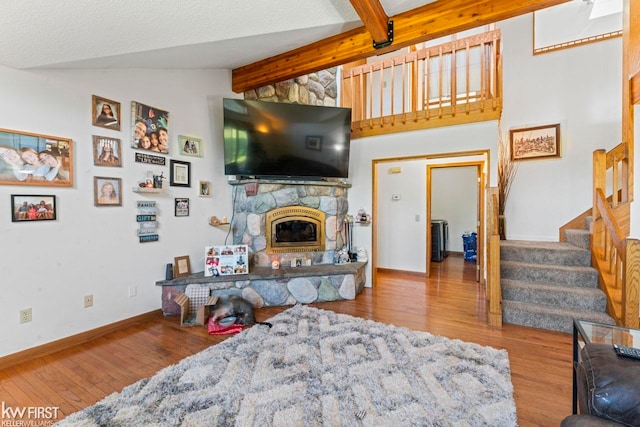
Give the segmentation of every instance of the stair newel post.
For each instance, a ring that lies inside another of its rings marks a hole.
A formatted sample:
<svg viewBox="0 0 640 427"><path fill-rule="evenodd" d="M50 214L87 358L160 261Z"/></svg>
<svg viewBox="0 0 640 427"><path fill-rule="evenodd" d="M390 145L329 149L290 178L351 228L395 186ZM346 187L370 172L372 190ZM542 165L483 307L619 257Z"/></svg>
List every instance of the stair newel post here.
<svg viewBox="0 0 640 427"><path fill-rule="evenodd" d="M598 190L600 189L604 192L606 192L606 172L607 168L606 163L606 151L602 149L593 151L593 207L591 229L591 250L594 255L600 250L604 249L603 235L602 234L603 230L601 217L602 217L598 209Z"/></svg>

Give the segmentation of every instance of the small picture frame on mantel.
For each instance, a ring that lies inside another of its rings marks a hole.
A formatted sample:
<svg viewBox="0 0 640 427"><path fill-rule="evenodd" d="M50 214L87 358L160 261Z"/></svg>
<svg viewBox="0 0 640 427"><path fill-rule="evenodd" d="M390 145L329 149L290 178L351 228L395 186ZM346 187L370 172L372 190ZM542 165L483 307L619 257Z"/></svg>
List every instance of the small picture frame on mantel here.
<svg viewBox="0 0 640 427"><path fill-rule="evenodd" d="M187 276L191 274L190 259L188 255L186 256L174 257L174 278L180 277Z"/></svg>

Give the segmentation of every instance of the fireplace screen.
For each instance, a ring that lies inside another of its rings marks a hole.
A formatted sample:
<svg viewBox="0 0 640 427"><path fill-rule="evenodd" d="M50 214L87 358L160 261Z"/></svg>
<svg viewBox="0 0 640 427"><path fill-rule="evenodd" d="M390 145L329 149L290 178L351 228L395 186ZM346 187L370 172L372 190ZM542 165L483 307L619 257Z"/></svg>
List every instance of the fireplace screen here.
<svg viewBox="0 0 640 427"><path fill-rule="evenodd" d="M324 232L325 214L321 211L315 209L303 207L289 207L272 210L266 215L267 242L267 253L304 252L323 251L325 247L324 240Z"/></svg>

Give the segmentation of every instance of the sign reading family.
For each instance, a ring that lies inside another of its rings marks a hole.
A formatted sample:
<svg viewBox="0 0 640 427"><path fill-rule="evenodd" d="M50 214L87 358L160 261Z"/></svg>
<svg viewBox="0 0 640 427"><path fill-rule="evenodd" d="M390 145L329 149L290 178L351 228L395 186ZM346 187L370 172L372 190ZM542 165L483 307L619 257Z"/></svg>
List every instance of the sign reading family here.
<svg viewBox="0 0 640 427"><path fill-rule="evenodd" d="M132 102L132 136L131 147L137 149L165 154L169 154L168 145L169 113L165 111L133 101Z"/></svg>

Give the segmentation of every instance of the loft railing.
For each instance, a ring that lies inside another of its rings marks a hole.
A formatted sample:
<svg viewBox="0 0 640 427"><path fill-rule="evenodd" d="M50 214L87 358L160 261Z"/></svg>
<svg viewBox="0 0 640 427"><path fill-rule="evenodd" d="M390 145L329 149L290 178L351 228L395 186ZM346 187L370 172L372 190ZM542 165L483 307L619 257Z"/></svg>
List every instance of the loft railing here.
<svg viewBox="0 0 640 427"><path fill-rule="evenodd" d="M345 67L342 77L342 106L352 107L352 138L433 127L498 119L502 106L501 84L500 30L494 30L440 45L419 50L351 68Z"/></svg>
<svg viewBox="0 0 640 427"><path fill-rule="evenodd" d="M592 263L599 273L599 286L607 296L607 312L620 326L639 328L640 266L640 240L627 238L630 232L630 210L628 182L628 159L624 143L607 153L603 150L596 150L593 154L593 178L594 200L592 211L591 238Z"/></svg>

